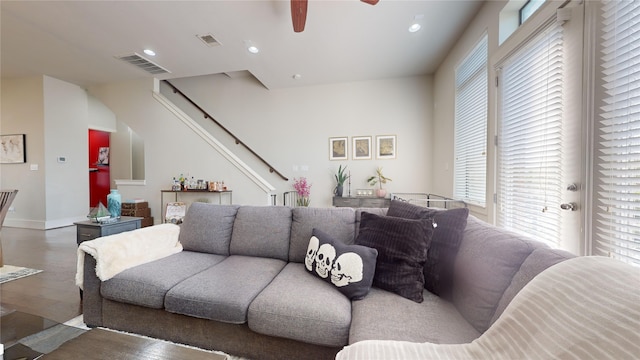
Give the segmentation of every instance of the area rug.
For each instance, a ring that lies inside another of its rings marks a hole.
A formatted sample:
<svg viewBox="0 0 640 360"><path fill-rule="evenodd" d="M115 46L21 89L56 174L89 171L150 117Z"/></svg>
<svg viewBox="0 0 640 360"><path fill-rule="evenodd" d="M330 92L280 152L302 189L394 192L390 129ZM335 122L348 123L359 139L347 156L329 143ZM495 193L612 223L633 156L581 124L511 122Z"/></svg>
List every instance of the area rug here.
<svg viewBox="0 0 640 360"><path fill-rule="evenodd" d="M28 268L9 265L5 265L2 267L0 267L0 284L32 275L42 272L44 270L40 270Z"/></svg>

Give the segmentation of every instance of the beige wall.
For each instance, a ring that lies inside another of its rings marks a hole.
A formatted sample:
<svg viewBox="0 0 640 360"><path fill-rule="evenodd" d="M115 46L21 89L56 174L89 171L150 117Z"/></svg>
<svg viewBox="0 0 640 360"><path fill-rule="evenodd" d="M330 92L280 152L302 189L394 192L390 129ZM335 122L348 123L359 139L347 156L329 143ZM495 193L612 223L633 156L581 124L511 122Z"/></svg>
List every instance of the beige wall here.
<svg viewBox="0 0 640 360"><path fill-rule="evenodd" d="M427 76L276 90L267 90L249 78L230 79L224 76L211 76L172 81L178 86L290 180L285 182L245 155L239 147L230 143L227 147L237 153L274 187L280 204L283 191L292 190L291 184L294 177L306 176L312 183L311 206L330 207L334 185L333 175L340 164L347 165L352 175L352 194L358 188L369 188L364 179L373 174L377 165L384 167L385 174L394 180L385 187L391 192L428 192L430 187L430 179L432 100L432 78ZM110 108L120 120L126 122L145 142L146 186L134 186L123 188L125 197L142 197L151 201L154 217L160 210L159 191L169 187L172 178L182 173L209 180L222 180L234 190L234 203L263 205L267 203L267 196L222 157L152 98L152 81L145 81L107 85L93 88L89 91ZM328 138L341 136L371 136L395 134L398 140L398 157L394 160L364 160L328 161Z"/></svg>
<svg viewBox="0 0 640 360"><path fill-rule="evenodd" d="M88 105L86 92L79 87L47 76L20 79L2 79L2 115L1 134L26 133L27 155L27 164L6 164L0 165L2 188L16 188L20 190L14 202L15 211L8 214L4 225L40 229L45 229L69 225L73 222L84 219L89 210L88 205L89 200L87 158L87 123ZM65 156L67 160L64 164L56 161L59 156Z"/></svg>
<svg viewBox="0 0 640 360"><path fill-rule="evenodd" d="M44 164L46 179L45 185L46 201L46 220L45 229L69 225L75 221L84 220L89 210L88 149L88 101L86 93L82 88L50 77L44 76L44 118L45 152ZM64 156L67 162L61 163L56 159L60 156Z"/></svg>
<svg viewBox="0 0 640 360"><path fill-rule="evenodd" d="M291 181L282 180L209 125L220 140L274 187L280 204L283 191L292 190L292 179L304 176L312 182L311 205L322 207L330 206L334 185L333 175L339 165L347 165L352 177L350 190L369 187L365 180L378 166L382 166L386 175L394 180L385 186L389 192L426 192L452 196L454 151L453 144L455 93L455 68L484 33L489 33L489 57L497 51L499 13L507 1L489 1L484 5L446 57L434 75L273 90L268 90L249 77L231 78L221 75L172 80L175 84ZM103 85L88 89L100 105L104 104L120 122L125 123L144 140L145 162L145 182L135 186L123 186L123 197L141 197L150 201L153 214L158 222L160 209L160 190L170 187L171 178L182 173L207 180L223 180L234 191L234 203L264 205L268 198L263 191L177 119L152 96L154 86L152 79ZM375 135L397 135L397 160L352 160L351 153L348 161L328 161L328 138L348 136L350 145L352 136L371 136L375 144ZM493 205L491 201L493 192L494 160L495 107L490 105L488 131L487 208L472 207L472 212L481 218L493 221ZM119 151L115 142L111 158L123 164L122 168L114 166L113 179L131 179L129 152ZM37 88L23 90L25 100L37 96ZM495 91L489 91L489 104L495 104ZM14 177L2 175L3 182ZM490 68L489 77L494 79L494 72ZM9 110L2 107L3 118Z"/></svg>
<svg viewBox="0 0 640 360"><path fill-rule="evenodd" d="M18 194L12 205L15 211L7 214L5 225L13 224L24 227L43 228L46 220L45 200L45 173L44 100L43 77L35 77L20 79L2 79L2 85L0 130L0 134L26 134L26 151L27 163L21 164L0 164L0 188L5 189L20 189ZM38 165L38 171L30 170L30 164Z"/></svg>

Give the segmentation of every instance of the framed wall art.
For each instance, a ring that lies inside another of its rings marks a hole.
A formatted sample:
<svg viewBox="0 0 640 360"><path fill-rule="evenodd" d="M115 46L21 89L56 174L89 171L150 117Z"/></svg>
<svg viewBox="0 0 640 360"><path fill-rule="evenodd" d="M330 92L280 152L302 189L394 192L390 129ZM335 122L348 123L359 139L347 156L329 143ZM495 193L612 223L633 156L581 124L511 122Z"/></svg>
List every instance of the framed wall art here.
<svg viewBox="0 0 640 360"><path fill-rule="evenodd" d="M348 156L348 137L335 137L333 138L329 138L329 160L347 160Z"/></svg>
<svg viewBox="0 0 640 360"><path fill-rule="evenodd" d="M100 165L109 165L109 152L110 148L108 147L101 147L99 148L97 164Z"/></svg>
<svg viewBox="0 0 640 360"><path fill-rule="evenodd" d="M376 159L395 159L397 150L396 149L396 135L386 135L382 136L376 136Z"/></svg>
<svg viewBox="0 0 640 360"><path fill-rule="evenodd" d="M352 156L354 160L363 160L372 158L371 153L371 148L372 136L362 136L360 137L352 137Z"/></svg>
<svg viewBox="0 0 640 360"><path fill-rule="evenodd" d="M13 134L11 135L0 135L0 163L6 164L15 163L26 163L26 134Z"/></svg>

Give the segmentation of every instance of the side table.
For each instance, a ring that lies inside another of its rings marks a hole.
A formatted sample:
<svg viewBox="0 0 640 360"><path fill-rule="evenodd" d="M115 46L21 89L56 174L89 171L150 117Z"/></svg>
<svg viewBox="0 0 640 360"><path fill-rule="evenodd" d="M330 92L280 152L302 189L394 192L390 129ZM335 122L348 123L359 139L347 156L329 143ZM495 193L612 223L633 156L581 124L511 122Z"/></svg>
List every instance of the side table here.
<svg viewBox="0 0 640 360"><path fill-rule="evenodd" d="M82 242L95 239L99 237L110 235L141 228L142 217L134 217L122 216L117 222L103 224L90 221L83 221L74 223L77 227L77 242L78 246Z"/></svg>

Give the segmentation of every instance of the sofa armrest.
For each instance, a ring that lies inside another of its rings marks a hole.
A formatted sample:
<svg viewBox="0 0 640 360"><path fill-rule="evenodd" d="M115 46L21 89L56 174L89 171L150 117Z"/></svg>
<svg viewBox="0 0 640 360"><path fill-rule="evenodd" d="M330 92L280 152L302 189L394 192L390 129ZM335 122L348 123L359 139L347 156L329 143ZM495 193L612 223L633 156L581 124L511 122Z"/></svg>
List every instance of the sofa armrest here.
<svg viewBox="0 0 640 360"><path fill-rule="evenodd" d="M84 270L83 277L84 289L82 292L82 306L84 322L88 326L93 327L102 326L102 297L100 293L100 288L101 282L95 273L96 261L92 256L86 256L83 254L86 258L84 262Z"/></svg>
<svg viewBox="0 0 640 360"><path fill-rule="evenodd" d="M78 248L78 256L76 284L83 289L85 254L91 255L95 260L95 273L101 281L106 281L124 270L168 256L182 251L182 246L178 240L180 231L180 227L174 224L162 224L103 237L81 243Z"/></svg>

